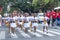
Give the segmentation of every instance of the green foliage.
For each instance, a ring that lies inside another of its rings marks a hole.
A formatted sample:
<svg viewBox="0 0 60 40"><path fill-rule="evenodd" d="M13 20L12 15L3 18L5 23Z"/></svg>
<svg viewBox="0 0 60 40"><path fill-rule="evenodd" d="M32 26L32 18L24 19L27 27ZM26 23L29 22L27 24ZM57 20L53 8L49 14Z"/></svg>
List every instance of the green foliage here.
<svg viewBox="0 0 60 40"><path fill-rule="evenodd" d="M17 0L17 2L16 4L14 0L8 0L10 1L6 0L8 1L0 0L0 4L3 4L5 9L4 10L6 9L7 4L4 3L7 3L12 2L13 3L11 7L11 11L9 12L11 12L15 9L20 10L26 12L30 12L28 13L33 12L38 12L39 9L42 8L48 9L52 4L54 7L55 0L29 0L30 1L26 0L20 0L22 1L18 0L20 1ZM31 2L29 3L26 2ZM57 1L59 0L56 0Z"/></svg>

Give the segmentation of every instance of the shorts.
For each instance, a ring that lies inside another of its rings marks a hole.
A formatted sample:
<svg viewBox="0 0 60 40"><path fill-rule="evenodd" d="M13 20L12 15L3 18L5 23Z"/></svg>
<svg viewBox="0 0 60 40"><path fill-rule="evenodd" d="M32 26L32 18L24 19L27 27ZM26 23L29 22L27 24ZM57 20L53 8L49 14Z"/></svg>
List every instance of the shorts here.
<svg viewBox="0 0 60 40"><path fill-rule="evenodd" d="M22 22L18 22L19 25L22 25Z"/></svg>
<svg viewBox="0 0 60 40"><path fill-rule="evenodd" d="M38 27L38 23L32 23L32 27L36 26L37 27Z"/></svg>
<svg viewBox="0 0 60 40"><path fill-rule="evenodd" d="M30 23L24 23L24 28L29 28L30 27Z"/></svg>
<svg viewBox="0 0 60 40"><path fill-rule="evenodd" d="M16 23L10 23L10 27L14 27L13 28L17 27Z"/></svg>
<svg viewBox="0 0 60 40"><path fill-rule="evenodd" d="M45 26L48 26L48 24L42 24L43 28Z"/></svg>

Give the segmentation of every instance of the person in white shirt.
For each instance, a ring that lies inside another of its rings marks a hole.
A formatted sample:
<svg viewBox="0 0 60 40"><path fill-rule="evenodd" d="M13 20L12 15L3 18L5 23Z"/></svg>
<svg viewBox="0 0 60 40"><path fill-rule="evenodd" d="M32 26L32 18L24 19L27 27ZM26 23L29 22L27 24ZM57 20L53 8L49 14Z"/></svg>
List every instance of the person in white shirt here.
<svg viewBox="0 0 60 40"><path fill-rule="evenodd" d="M23 28L23 21L25 17L22 17L22 14L19 14L18 17L18 25L19 29L18 27L19 31L21 27L21 31Z"/></svg>
<svg viewBox="0 0 60 40"><path fill-rule="evenodd" d="M44 17L44 22L42 24L43 28L43 32L47 32L48 34L48 24L45 18Z"/></svg>
<svg viewBox="0 0 60 40"><path fill-rule="evenodd" d="M38 27L38 17L37 19L36 15L33 15L32 27L34 28L34 32L36 32L36 28ZM35 13L34 12L34 14L35 14Z"/></svg>
<svg viewBox="0 0 60 40"><path fill-rule="evenodd" d="M14 14L14 13L18 13L15 11L13 11L13 17L12 15L10 18L10 24L11 32L11 36L16 36L15 33L15 28L17 27L17 23L16 22L18 17Z"/></svg>
<svg viewBox="0 0 60 40"><path fill-rule="evenodd" d="M30 14L26 13L25 14L24 24L25 32L28 32L28 28L30 27L29 20L29 15Z"/></svg>
<svg viewBox="0 0 60 40"><path fill-rule="evenodd" d="M48 24L49 26L50 24L50 17L49 19L46 15L44 18L45 18Z"/></svg>

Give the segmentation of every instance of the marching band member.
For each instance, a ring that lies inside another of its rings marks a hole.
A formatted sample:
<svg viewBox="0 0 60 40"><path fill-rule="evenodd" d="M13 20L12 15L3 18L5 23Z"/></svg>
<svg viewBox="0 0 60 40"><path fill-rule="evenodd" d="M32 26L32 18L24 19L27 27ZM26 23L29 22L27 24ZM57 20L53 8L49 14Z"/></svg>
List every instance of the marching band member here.
<svg viewBox="0 0 60 40"><path fill-rule="evenodd" d="M45 30L48 34L48 24L46 19L44 17L44 22L42 24L43 28L43 32L45 32Z"/></svg>
<svg viewBox="0 0 60 40"><path fill-rule="evenodd" d="M34 28L34 32L36 32L36 28L38 27L38 19L35 14L34 12L32 23L32 27Z"/></svg>
<svg viewBox="0 0 60 40"><path fill-rule="evenodd" d="M24 24L25 32L28 32L28 28L30 27L29 20L29 15L30 14L26 13L25 14Z"/></svg>
<svg viewBox="0 0 60 40"><path fill-rule="evenodd" d="M22 14L18 14L18 26L19 26L19 28L21 28L21 30L23 29L23 21L22 20L23 20ZM20 30L20 29L19 29Z"/></svg>
<svg viewBox="0 0 60 40"><path fill-rule="evenodd" d="M30 26L30 30L32 33L32 27L33 15L32 17L33 12L30 16L29 20Z"/></svg>
<svg viewBox="0 0 60 40"><path fill-rule="evenodd" d="M18 12L14 11L13 12L13 16L10 17L10 24L11 32L11 36L16 36L15 31L16 26L17 27L16 23L17 19L16 13Z"/></svg>

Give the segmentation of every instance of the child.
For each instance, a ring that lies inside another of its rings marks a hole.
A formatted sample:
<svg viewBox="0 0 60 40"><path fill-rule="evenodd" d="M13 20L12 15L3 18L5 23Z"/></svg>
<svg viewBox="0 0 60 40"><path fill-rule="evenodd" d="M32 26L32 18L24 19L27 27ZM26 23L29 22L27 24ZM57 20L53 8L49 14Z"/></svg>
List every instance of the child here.
<svg viewBox="0 0 60 40"><path fill-rule="evenodd" d="M43 32L45 32L45 30L48 34L48 24L45 18L44 17L44 22L42 23L43 27Z"/></svg>

